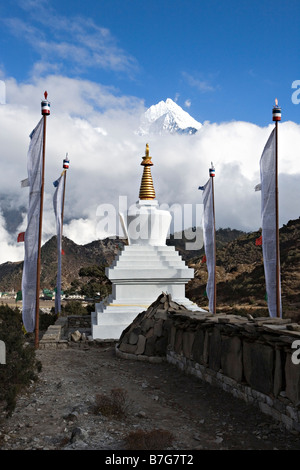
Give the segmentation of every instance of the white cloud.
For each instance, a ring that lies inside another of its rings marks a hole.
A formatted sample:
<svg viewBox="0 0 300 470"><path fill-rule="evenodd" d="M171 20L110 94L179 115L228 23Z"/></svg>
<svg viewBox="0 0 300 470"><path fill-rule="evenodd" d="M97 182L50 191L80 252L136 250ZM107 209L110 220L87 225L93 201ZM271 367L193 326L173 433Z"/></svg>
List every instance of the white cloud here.
<svg viewBox="0 0 300 470"><path fill-rule="evenodd" d="M4 263L8 261L15 262L23 259L24 255L24 250L22 242L17 243L17 238L14 240L11 239L11 237L7 231L5 225L5 220L3 216L2 212L0 212L0 264Z"/></svg>
<svg viewBox="0 0 300 470"><path fill-rule="evenodd" d="M135 58L121 48L111 33L109 29L97 25L93 19L79 16L68 16L58 15L48 3L36 0L27 2L20 1L21 8L26 12L28 16L4 18L4 22L12 34L23 39L40 55L40 59L33 69L34 74L55 69L65 73L81 73L88 68L100 68L106 70L125 73L130 76L138 71L139 67Z"/></svg>
<svg viewBox="0 0 300 470"><path fill-rule="evenodd" d="M77 244L82 245L86 244L94 240L98 239L97 235L96 224L96 220L79 218L80 219L74 219L64 226L64 235L69 238L76 241Z"/></svg>
<svg viewBox="0 0 300 470"><path fill-rule="evenodd" d="M30 133L40 118L40 102L45 88L51 102L51 114L47 120L45 191L43 226L43 242L55 234L55 225L52 202L54 192L53 181L57 179L62 170L62 161L68 151L70 166L67 177L64 234L79 244L87 243L105 235L99 228L98 207L107 204L115 208L114 218L118 218L119 206L119 196L126 196L129 206L137 201L142 173L141 161L148 141L153 163L152 174L157 197L160 204L202 204L202 193L197 188L208 180L208 168L213 160L216 170L215 185L216 219L218 227L228 227L246 230L257 230L260 226L260 193L254 192L254 187L259 181L259 161L273 125L262 128L246 122L232 122L217 124L206 122L196 134L191 136L170 135L142 137L135 134L141 113L145 110L142 102L131 96L117 96L115 90L87 81L71 79L61 76L49 76L42 80L37 79L29 84L18 83L13 79L6 80L7 90L7 104L0 107L1 170L0 176L0 207L4 204L24 215L22 223L17 227L14 234L9 234L2 215L0 219L0 262L22 259L23 255L22 247L16 241L18 233L26 229L26 210L28 206L28 189L20 187L20 181L27 177L27 155ZM300 126L291 122L281 122L279 126L279 168L280 224L299 217L300 183Z"/></svg>

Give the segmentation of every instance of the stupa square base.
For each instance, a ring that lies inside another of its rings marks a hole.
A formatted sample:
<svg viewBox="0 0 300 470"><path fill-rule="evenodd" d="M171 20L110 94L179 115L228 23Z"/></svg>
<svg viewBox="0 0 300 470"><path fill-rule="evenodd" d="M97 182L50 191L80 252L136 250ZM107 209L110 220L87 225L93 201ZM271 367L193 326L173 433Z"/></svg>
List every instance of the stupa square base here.
<svg viewBox="0 0 300 470"><path fill-rule="evenodd" d="M145 311L162 292L171 293L166 290L157 290L157 296L156 294L150 299L139 299L133 298L129 301L128 299L119 300L115 299L109 302L109 298L95 305L95 312L92 313L92 335L93 339L111 339L118 340L125 329L132 323L139 313ZM204 311L186 297L172 297L175 302L180 304L192 311Z"/></svg>

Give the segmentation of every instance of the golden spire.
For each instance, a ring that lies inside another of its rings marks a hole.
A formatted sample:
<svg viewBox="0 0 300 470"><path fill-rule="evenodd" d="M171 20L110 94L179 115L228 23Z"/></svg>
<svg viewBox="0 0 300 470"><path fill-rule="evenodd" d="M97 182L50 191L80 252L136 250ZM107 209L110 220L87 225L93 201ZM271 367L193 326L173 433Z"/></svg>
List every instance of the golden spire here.
<svg viewBox="0 0 300 470"><path fill-rule="evenodd" d="M146 148L145 155L141 164L144 168L141 183L139 195L139 199L144 200L151 200L155 199L155 192L153 184L151 172L151 168L149 167L153 166L153 164L149 155L149 146L150 145L146 144Z"/></svg>

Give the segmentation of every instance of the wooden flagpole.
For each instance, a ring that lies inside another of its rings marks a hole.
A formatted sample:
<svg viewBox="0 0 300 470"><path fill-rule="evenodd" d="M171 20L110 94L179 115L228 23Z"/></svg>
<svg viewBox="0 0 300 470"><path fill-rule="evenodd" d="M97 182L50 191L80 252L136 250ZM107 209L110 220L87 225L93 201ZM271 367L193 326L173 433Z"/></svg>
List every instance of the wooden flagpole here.
<svg viewBox="0 0 300 470"><path fill-rule="evenodd" d="M63 225L64 211L65 197L66 181L66 175L67 173L65 169L64 174L64 181L63 198L62 208L61 221L61 238L63 235Z"/></svg>
<svg viewBox="0 0 300 470"><path fill-rule="evenodd" d="M276 311L277 317L281 317L280 300L280 253L279 230L279 218L278 185L278 123L281 119L281 110L278 106L278 102L276 98L275 103L275 107L273 107L273 121L275 121L275 206L276 220L275 224L276 236Z"/></svg>
<svg viewBox="0 0 300 470"><path fill-rule="evenodd" d="M213 163L211 163L211 167L209 170L209 174L211 178L212 190L212 197L213 217L214 237L214 289L213 308L213 314L216 314L216 239L215 218L215 213L214 192L214 185L215 169L213 165Z"/></svg>
<svg viewBox="0 0 300 470"><path fill-rule="evenodd" d="M61 236L63 233L63 228L64 210L65 200L66 182L66 178L67 170L69 167L69 163L68 154L67 152L65 159L63 161L64 177L64 181L63 200L62 208L61 221L62 226L61 231Z"/></svg>
<svg viewBox="0 0 300 470"><path fill-rule="evenodd" d="M35 327L35 348L37 349L39 346L39 300L40 282L41 260L41 251L42 229L43 203L44 197L44 185L45 163L45 157L46 135L46 118L50 113L50 104L47 100L47 92L44 93L45 100L42 101L41 106L41 110L43 117L43 138L42 161L42 175L41 186L40 205L39 228L39 241L38 248L37 269L36 292L36 304Z"/></svg>

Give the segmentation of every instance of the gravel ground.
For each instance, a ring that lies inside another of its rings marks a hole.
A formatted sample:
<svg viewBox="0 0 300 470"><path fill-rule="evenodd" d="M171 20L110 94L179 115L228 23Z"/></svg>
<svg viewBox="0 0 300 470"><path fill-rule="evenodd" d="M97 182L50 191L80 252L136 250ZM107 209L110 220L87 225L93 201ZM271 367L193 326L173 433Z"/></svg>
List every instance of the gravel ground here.
<svg viewBox="0 0 300 470"><path fill-rule="evenodd" d="M257 408L242 401L223 391L184 373L166 362L158 364L123 359L116 356L114 345L106 347L100 346L70 347L66 349L51 350L43 349L37 350L37 358L43 363L38 382L31 385L27 392L19 397L15 411L10 418L6 419L3 412L0 416L0 450L89 450L122 451L127 449L126 439L130 433L138 431L154 431L157 436L160 429L172 433L172 440L167 447L167 451L188 450L300 450L299 434L288 431L271 418L261 413ZM125 415L118 418L105 415L95 410L95 404L99 395L110 396L112 390L117 388L123 390L127 397L126 401L127 409ZM164 449L163 439L158 437L159 449Z"/></svg>

